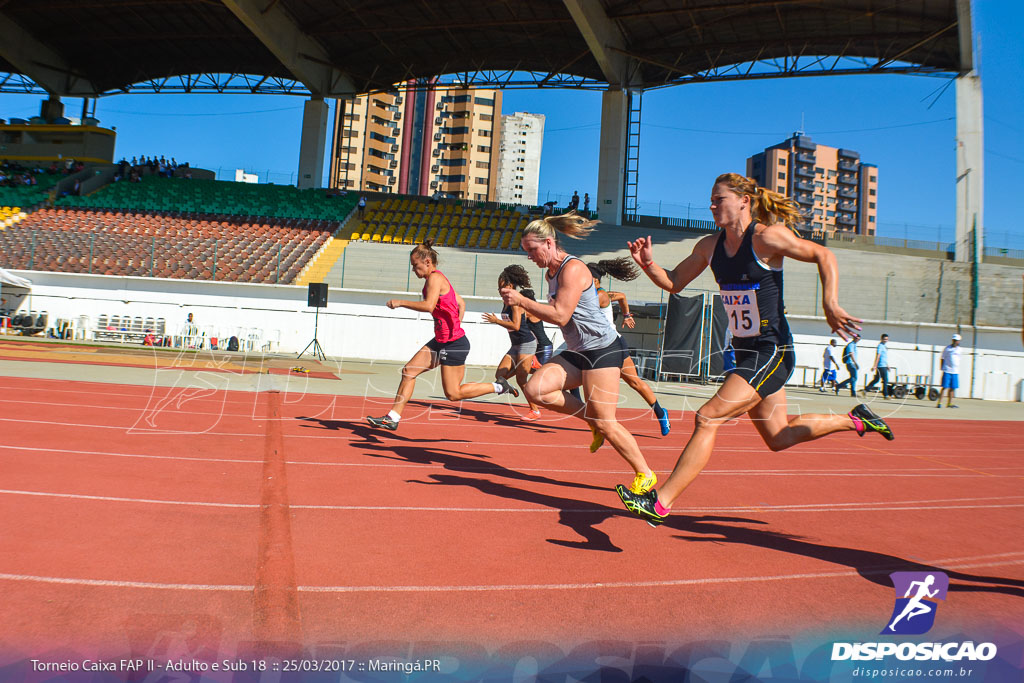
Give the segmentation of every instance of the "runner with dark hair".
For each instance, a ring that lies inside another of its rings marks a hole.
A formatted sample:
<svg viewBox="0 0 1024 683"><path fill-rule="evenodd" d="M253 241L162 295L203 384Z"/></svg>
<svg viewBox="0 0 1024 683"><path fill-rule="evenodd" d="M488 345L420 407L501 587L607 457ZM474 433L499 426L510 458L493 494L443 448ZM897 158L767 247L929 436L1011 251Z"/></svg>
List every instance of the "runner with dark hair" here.
<svg viewBox="0 0 1024 683"><path fill-rule="evenodd" d="M502 358L495 371L495 380L505 380L514 375L521 389L525 389L535 357L538 342L533 331L524 316L522 307L505 304L500 317L492 313L484 314L483 319L487 322L496 324L508 330L511 346ZM510 265L501 272L498 278L498 289L507 288L521 289L530 287L530 278L525 269L518 265ZM530 409L523 419L531 421L540 418L540 408L527 400Z"/></svg>

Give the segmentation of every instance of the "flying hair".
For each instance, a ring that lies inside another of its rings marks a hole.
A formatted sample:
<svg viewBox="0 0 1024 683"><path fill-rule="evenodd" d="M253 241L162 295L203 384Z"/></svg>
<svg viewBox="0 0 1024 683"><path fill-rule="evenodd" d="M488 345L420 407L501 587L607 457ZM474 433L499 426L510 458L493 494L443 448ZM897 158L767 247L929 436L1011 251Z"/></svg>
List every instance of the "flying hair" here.
<svg viewBox="0 0 1024 683"><path fill-rule="evenodd" d="M547 216L531 221L523 230L523 236L534 235L541 239L552 238L558 243L557 232L575 239L581 239L586 237L593 231L594 227L600 221L587 219L572 210L565 214L554 216Z"/></svg>
<svg viewBox="0 0 1024 683"><path fill-rule="evenodd" d="M715 184L723 183L727 185L735 194L751 197L751 217L760 223L767 225L782 223L797 233L796 227L803 219L798 206L794 200L781 194L760 186L752 179L736 173L725 173L716 178Z"/></svg>
<svg viewBox="0 0 1024 683"><path fill-rule="evenodd" d="M600 279L606 275L610 275L614 279L622 281L631 281L637 278L640 273L632 258L623 256L615 259L607 259L589 263L586 264L591 273L594 278Z"/></svg>

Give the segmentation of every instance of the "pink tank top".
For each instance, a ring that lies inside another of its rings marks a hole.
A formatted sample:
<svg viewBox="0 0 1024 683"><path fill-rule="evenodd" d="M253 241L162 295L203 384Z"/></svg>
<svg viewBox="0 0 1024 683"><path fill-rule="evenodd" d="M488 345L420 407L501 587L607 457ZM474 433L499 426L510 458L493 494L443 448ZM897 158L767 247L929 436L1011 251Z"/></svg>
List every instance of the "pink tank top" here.
<svg viewBox="0 0 1024 683"><path fill-rule="evenodd" d="M431 314L434 319L434 328L435 340L440 343L444 343L456 340L464 336L465 332L459 319L459 307L454 288L444 274L439 271L434 271L444 276L449 286L449 293L440 296ZM423 293L424 297L426 293L426 285L424 285Z"/></svg>

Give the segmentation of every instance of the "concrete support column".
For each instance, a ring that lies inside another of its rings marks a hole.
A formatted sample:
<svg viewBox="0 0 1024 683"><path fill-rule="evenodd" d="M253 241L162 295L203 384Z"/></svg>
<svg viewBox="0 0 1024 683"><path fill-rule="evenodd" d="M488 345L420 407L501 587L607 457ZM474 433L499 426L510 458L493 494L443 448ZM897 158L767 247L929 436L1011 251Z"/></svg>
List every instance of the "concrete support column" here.
<svg viewBox="0 0 1024 683"><path fill-rule="evenodd" d="M602 222L612 224L621 224L624 207L624 173L627 141L628 101L626 92L622 90L608 90L603 93L601 123L597 197L597 211Z"/></svg>
<svg viewBox="0 0 1024 683"><path fill-rule="evenodd" d="M324 153L327 136L328 114L328 104L321 98L312 98L305 102L301 136L297 187L301 189L323 187L323 175Z"/></svg>
<svg viewBox="0 0 1024 683"><path fill-rule="evenodd" d="M956 227L955 260L962 262L980 261L984 244L983 235L984 178L983 163L984 142L981 76L973 71L956 79Z"/></svg>

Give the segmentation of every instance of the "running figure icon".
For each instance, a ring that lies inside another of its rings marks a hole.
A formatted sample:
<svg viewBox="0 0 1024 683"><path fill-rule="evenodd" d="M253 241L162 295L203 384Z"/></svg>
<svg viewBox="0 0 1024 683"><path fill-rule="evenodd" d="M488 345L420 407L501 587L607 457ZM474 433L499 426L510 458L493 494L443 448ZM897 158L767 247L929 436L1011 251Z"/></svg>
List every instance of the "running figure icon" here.
<svg viewBox="0 0 1024 683"><path fill-rule="evenodd" d="M895 592L895 602L888 624L880 634L918 635L928 632L934 624L938 607L938 601L945 601L949 585L948 574L938 571L927 572L895 572L890 574Z"/></svg>
<svg viewBox="0 0 1024 683"><path fill-rule="evenodd" d="M923 602L922 598L933 598L940 592L937 588L933 591L928 590L935 582L935 576L929 573L924 580L911 582L909 587L903 597L906 598L910 597L910 593L914 591L916 586L916 594L911 598L902 611L888 626L889 631L895 632L895 625L906 616L907 622L914 617L930 613L935 609L933 605Z"/></svg>

